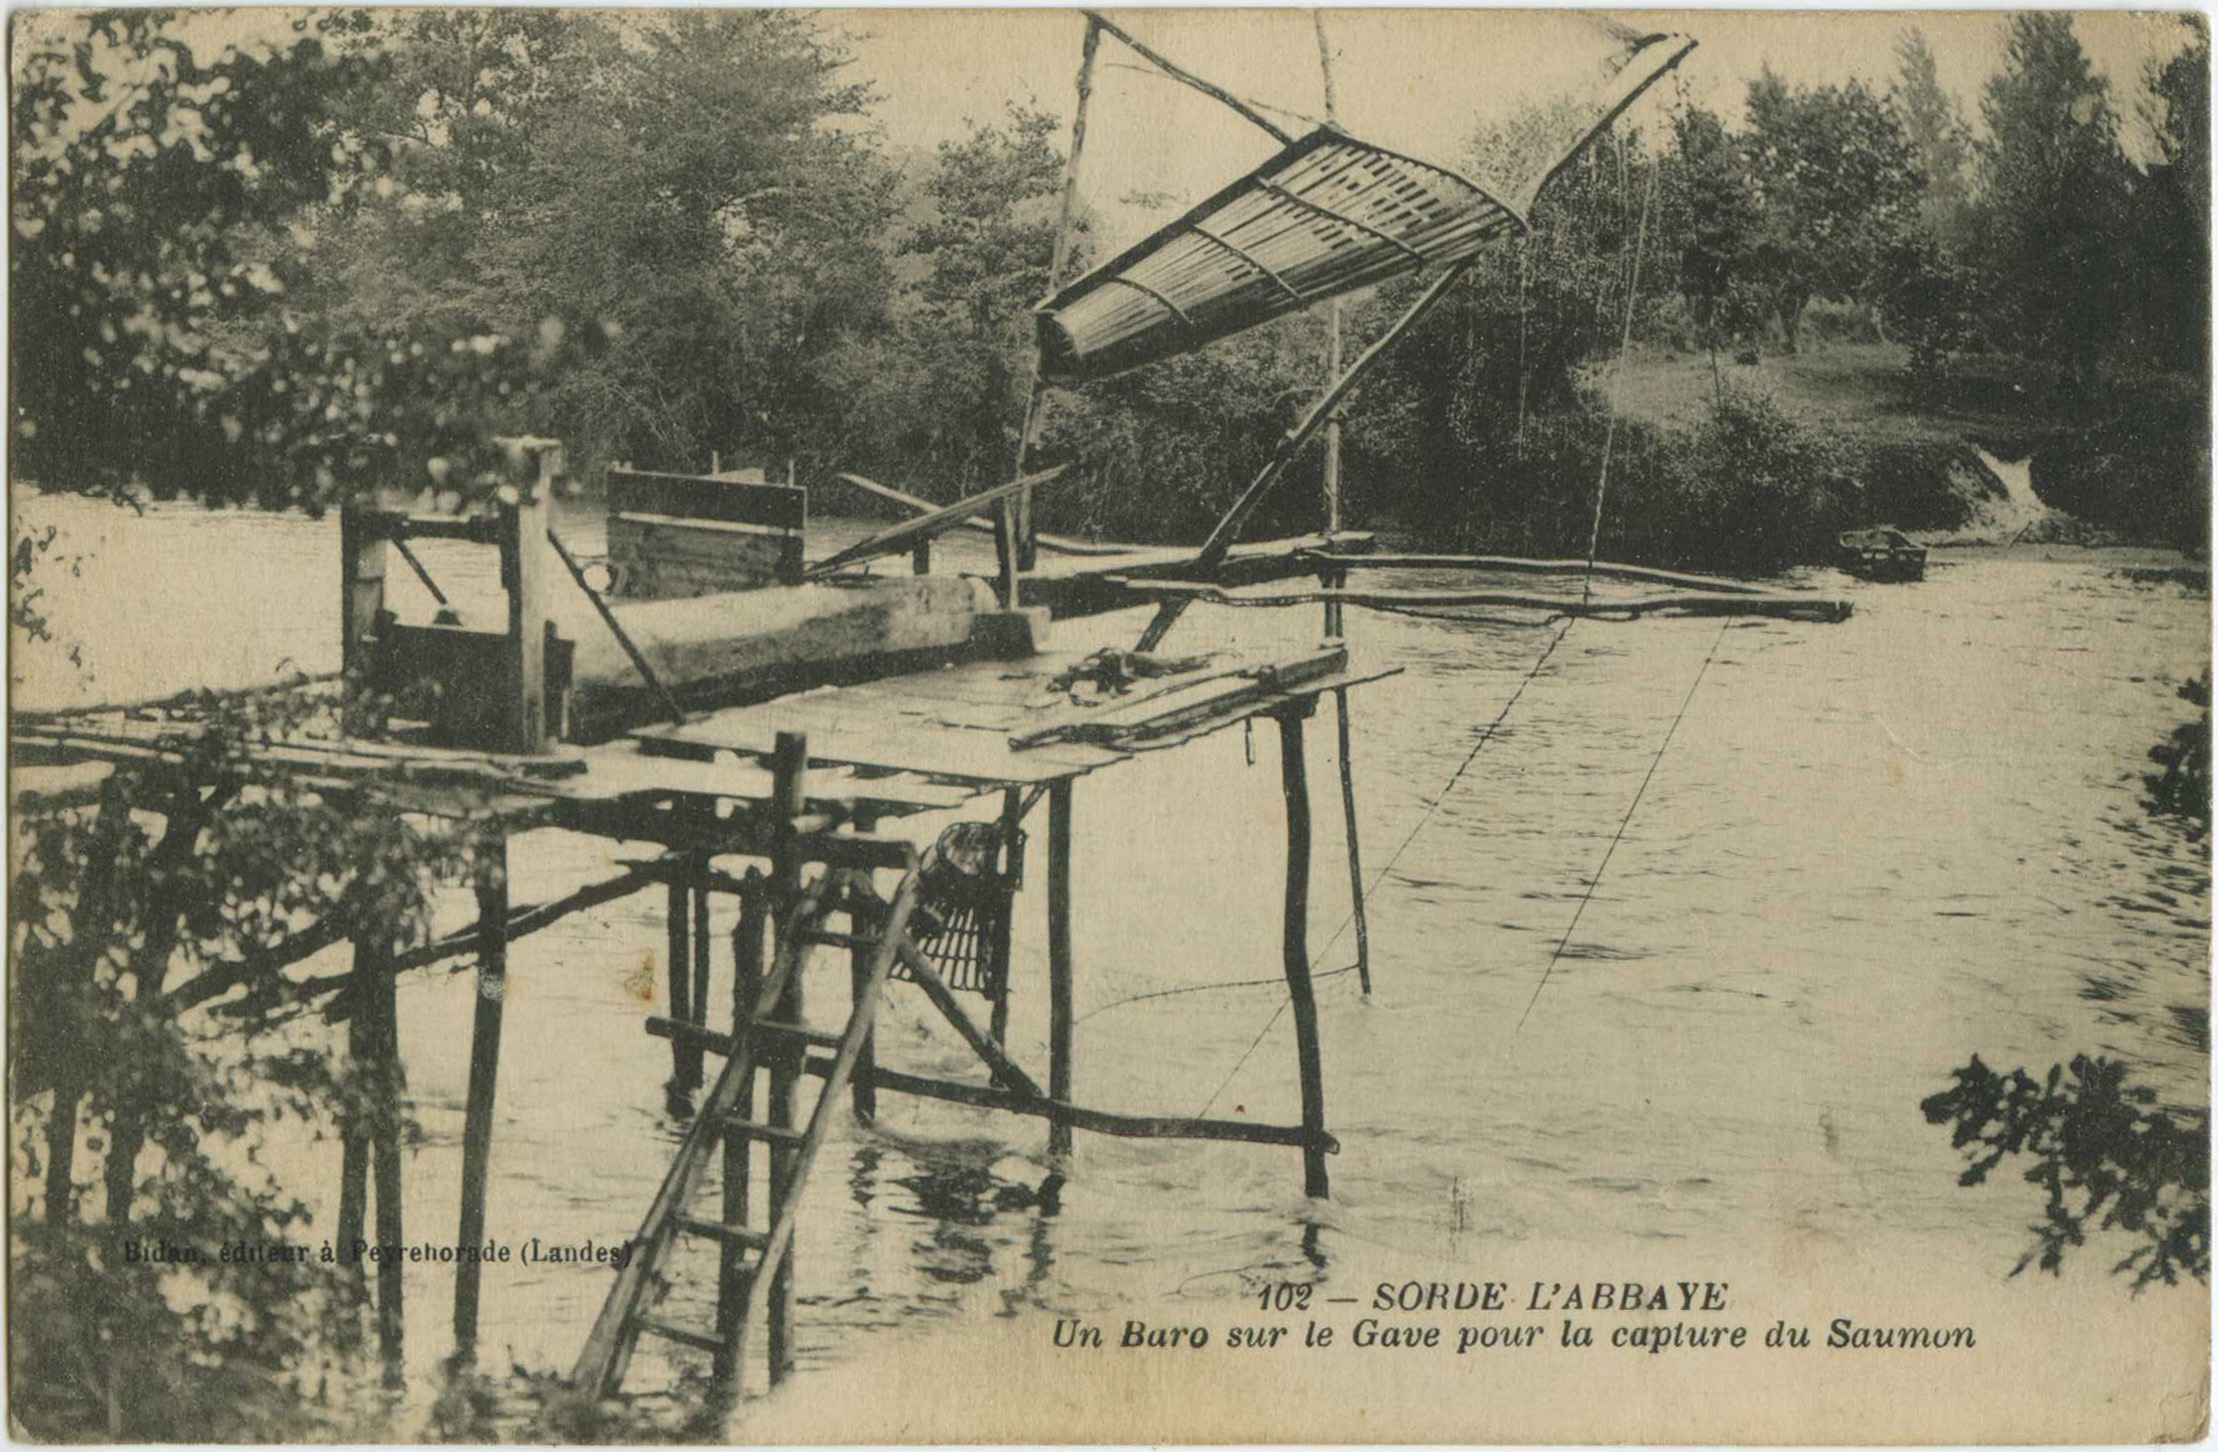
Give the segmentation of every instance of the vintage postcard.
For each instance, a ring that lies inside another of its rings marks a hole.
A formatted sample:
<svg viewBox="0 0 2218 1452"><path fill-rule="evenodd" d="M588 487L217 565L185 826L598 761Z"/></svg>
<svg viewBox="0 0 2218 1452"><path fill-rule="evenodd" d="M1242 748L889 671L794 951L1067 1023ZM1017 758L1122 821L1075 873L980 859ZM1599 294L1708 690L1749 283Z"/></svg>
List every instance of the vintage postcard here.
<svg viewBox="0 0 2218 1452"><path fill-rule="evenodd" d="M27 1442L2151 1443L2204 1437L2210 1395L2210 35L2201 13L1408 10L200 9L18 9L9 14L8 1431Z"/></svg>

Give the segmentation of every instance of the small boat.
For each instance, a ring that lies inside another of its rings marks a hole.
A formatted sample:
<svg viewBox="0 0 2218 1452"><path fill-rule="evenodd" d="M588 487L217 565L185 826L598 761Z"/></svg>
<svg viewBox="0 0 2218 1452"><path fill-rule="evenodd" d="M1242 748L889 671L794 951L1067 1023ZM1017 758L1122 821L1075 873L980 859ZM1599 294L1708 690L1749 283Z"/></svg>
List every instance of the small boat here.
<svg viewBox="0 0 2218 1452"><path fill-rule="evenodd" d="M1897 530L1884 527L1843 532L1839 537L1838 565L1849 573L1878 582L1905 582L1921 580L1925 573L1928 551Z"/></svg>

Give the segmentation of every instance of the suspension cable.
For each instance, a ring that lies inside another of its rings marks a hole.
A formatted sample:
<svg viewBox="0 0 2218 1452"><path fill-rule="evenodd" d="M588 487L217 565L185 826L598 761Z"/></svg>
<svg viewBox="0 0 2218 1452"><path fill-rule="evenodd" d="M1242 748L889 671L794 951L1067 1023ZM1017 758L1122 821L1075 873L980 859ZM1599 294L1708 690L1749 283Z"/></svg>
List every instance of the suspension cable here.
<svg viewBox="0 0 2218 1452"><path fill-rule="evenodd" d="M1652 164L1635 238L1618 356L1612 372L1609 414L1606 427L1604 448L1595 495L1587 557L1588 574L1582 593L1582 603L1591 599L1592 573L1598 553L1599 536L1608 477L1619 419L1623 372L1630 345L1644 243L1661 164Z"/></svg>
<svg viewBox="0 0 2218 1452"><path fill-rule="evenodd" d="M1733 617L1729 614L1722 622L1709 650L1652 759L1640 785L1628 806L1599 865L1588 882L1586 890L1513 1032L1520 1033L1557 963L1565 952L1572 935L1594 895L1614 853L1658 768L1708 669L1715 657Z"/></svg>

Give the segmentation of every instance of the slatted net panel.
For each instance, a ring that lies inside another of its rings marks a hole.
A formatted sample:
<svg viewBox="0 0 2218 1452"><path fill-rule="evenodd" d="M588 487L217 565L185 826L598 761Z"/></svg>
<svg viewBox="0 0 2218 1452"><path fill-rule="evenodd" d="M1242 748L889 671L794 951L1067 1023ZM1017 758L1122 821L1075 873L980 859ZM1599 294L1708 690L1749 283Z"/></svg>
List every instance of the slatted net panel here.
<svg viewBox="0 0 2218 1452"><path fill-rule="evenodd" d="M1415 270L1465 258L1490 239L1523 226L1523 220L1488 189L1451 171L1321 128L1129 250L1063 288L1038 311L1045 376L1061 382L1103 377L1205 344L1285 313Z"/></svg>

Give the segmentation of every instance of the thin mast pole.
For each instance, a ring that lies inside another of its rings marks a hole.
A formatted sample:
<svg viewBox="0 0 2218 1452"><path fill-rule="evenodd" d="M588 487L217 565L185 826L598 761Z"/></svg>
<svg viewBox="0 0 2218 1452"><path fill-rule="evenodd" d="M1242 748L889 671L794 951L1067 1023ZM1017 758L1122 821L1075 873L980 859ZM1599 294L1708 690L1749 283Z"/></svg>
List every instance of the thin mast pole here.
<svg viewBox="0 0 2218 1452"><path fill-rule="evenodd" d="M1270 121L1252 106L1238 97L1186 70L1138 40L1097 10L1083 10L1088 19L1169 76L1216 100L1275 138L1283 145L1290 145L1295 139L1293 135Z"/></svg>
<svg viewBox="0 0 2218 1452"><path fill-rule="evenodd" d="M1094 73L1101 32L1101 21L1089 14L1078 74L1070 153L1067 159L1047 289L1049 297L1059 288L1070 257L1080 168L1085 144ZM1037 345L1034 350L1029 394L1020 435L1015 471L1020 478L1027 474L1031 452L1037 446L1044 419L1042 407L1047 386ZM1019 569L1031 569L1036 562L1037 534L1032 512L1031 486L1026 484L1014 499L1014 522L1011 532L1017 544ZM1012 578L1010 606L1014 608L1014 583ZM1005 500L1003 510L1008 513L1012 503Z"/></svg>
<svg viewBox="0 0 2218 1452"><path fill-rule="evenodd" d="M1342 524L1341 463L1341 421L1337 411L1327 420L1323 480L1326 536L1329 542L1337 536ZM1311 11L1319 55L1327 124L1338 126L1335 84L1331 53L1321 9ZM1327 360L1327 387L1338 381L1343 367L1344 304L1338 297L1331 303ZM1343 609L1338 601L1327 601L1324 607L1324 631L1329 639L1344 635Z"/></svg>

